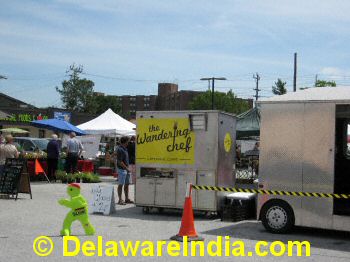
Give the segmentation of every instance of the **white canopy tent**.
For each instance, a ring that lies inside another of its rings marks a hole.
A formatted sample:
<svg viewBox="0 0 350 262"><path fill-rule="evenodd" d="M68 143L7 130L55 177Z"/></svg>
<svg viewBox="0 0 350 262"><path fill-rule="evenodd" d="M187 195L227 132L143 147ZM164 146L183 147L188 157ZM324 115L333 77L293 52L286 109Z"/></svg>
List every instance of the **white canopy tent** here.
<svg viewBox="0 0 350 262"><path fill-rule="evenodd" d="M94 135L101 135L114 137L119 136L131 136L135 134L136 125L128 121L112 111L113 110L109 109L108 110L96 118L89 121L78 126L79 129L83 130L89 134Z"/></svg>

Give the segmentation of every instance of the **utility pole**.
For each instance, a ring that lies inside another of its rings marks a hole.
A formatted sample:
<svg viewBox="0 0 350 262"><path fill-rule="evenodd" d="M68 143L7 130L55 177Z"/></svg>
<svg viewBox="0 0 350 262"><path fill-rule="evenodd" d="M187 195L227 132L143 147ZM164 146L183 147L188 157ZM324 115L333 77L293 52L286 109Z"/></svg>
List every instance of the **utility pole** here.
<svg viewBox="0 0 350 262"><path fill-rule="evenodd" d="M214 98L215 84L215 80L226 80L226 78L222 77L212 77L210 78L202 78L199 80L206 81L210 81L211 79L212 83L211 97L212 99L212 104L211 106L213 111L215 109L214 102Z"/></svg>
<svg viewBox="0 0 350 262"><path fill-rule="evenodd" d="M314 87L316 87L318 79L318 74L316 74L315 78L315 82Z"/></svg>
<svg viewBox="0 0 350 262"><path fill-rule="evenodd" d="M293 91L296 92L296 88L297 74L297 53L294 53L294 69L293 84Z"/></svg>
<svg viewBox="0 0 350 262"><path fill-rule="evenodd" d="M259 91L262 91L259 89L259 85L260 77L258 73L255 74L257 75L253 75L254 80L255 78L256 84L256 88L254 89L252 89L256 91L255 96L255 100L257 101L259 97Z"/></svg>

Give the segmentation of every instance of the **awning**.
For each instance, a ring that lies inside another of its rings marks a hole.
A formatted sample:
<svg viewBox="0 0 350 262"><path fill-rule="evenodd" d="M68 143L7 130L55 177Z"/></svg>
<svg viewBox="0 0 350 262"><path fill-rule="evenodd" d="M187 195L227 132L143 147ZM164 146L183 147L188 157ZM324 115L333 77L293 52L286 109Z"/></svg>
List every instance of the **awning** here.
<svg viewBox="0 0 350 262"><path fill-rule="evenodd" d="M260 136L260 110L256 107L253 108L237 116L238 120L237 121L236 132L237 130L237 139L240 139L246 137L256 136Z"/></svg>

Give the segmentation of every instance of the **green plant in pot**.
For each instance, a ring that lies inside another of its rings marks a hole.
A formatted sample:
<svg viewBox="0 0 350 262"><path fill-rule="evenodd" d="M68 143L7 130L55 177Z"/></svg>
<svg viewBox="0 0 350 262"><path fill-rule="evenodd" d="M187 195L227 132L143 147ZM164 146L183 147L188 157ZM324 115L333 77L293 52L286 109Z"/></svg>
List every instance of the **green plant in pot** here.
<svg viewBox="0 0 350 262"><path fill-rule="evenodd" d="M61 181L63 183L67 183L67 175L65 171L57 170L56 173L56 179Z"/></svg>
<svg viewBox="0 0 350 262"><path fill-rule="evenodd" d="M97 183L101 182L99 175L93 174L91 183Z"/></svg>
<svg viewBox="0 0 350 262"><path fill-rule="evenodd" d="M82 173L82 182L85 183L90 183L93 178L92 174L90 173Z"/></svg>
<svg viewBox="0 0 350 262"><path fill-rule="evenodd" d="M74 174L68 173L67 176L67 183L69 184L75 182L75 178Z"/></svg>
<svg viewBox="0 0 350 262"><path fill-rule="evenodd" d="M75 182L80 183L82 179L83 175L84 174L79 172L77 173L76 173L73 175L75 180Z"/></svg>

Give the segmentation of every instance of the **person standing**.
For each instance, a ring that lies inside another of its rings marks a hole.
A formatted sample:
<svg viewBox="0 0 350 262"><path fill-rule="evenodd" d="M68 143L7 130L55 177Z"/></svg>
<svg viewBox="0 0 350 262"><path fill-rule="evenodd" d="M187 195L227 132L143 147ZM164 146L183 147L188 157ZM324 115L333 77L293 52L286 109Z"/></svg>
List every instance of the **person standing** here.
<svg viewBox="0 0 350 262"><path fill-rule="evenodd" d="M47 160L48 172L48 176L56 181L56 173L58 162L60 150L59 149L59 145L57 141L58 138L56 134L53 134L52 137L47 146Z"/></svg>
<svg viewBox="0 0 350 262"><path fill-rule="evenodd" d="M83 147L80 141L76 138L76 134L73 132L72 132L69 134L70 138L67 142L67 148L66 167L66 173L71 173L73 174L77 172L77 167L78 159L81 154L83 150Z"/></svg>
<svg viewBox="0 0 350 262"><path fill-rule="evenodd" d="M16 147L13 143L13 139L12 135L6 135L5 138L5 144L1 144L0 147L0 175L2 174L5 166L6 160L8 158L18 158L19 154L19 153Z"/></svg>
<svg viewBox="0 0 350 262"><path fill-rule="evenodd" d="M129 157L127 148L129 140L129 138L127 137L122 137L120 140L120 146L118 146L117 151L117 162L118 184L118 189L117 187L119 201L118 202L119 205L124 205L127 203L135 203L129 199L129 192L130 176L129 161ZM124 186L125 202L123 202L122 197L123 186Z"/></svg>
<svg viewBox="0 0 350 262"><path fill-rule="evenodd" d="M135 136L132 136L129 142L127 147L129 158L129 163L131 174L131 183L132 183L136 182L134 181L136 173L135 158Z"/></svg>

